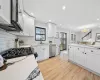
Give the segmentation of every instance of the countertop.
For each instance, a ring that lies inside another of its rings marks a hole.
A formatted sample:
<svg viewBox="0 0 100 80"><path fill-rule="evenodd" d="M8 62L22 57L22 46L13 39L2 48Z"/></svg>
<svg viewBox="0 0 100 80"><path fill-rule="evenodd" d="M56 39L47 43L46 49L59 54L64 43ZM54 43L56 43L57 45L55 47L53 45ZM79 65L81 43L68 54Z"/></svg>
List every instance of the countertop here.
<svg viewBox="0 0 100 80"><path fill-rule="evenodd" d="M91 45L79 44L69 44L69 46L78 46L76 47L80 46L79 47L92 48L100 49L100 45Z"/></svg>

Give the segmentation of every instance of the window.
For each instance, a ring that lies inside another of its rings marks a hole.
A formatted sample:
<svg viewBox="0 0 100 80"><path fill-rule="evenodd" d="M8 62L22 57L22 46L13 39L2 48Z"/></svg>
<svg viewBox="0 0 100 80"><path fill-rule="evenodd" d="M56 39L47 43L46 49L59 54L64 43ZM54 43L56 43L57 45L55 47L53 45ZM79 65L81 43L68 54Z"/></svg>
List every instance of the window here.
<svg viewBox="0 0 100 80"><path fill-rule="evenodd" d="M71 41L75 40L73 39L74 35L72 33L71 36Z"/></svg>
<svg viewBox="0 0 100 80"><path fill-rule="evenodd" d="M60 49L62 51L67 49L67 33L61 32L60 35L61 35L60 40L61 40Z"/></svg>
<svg viewBox="0 0 100 80"><path fill-rule="evenodd" d="M76 35L75 34L71 34L71 42L76 42Z"/></svg>
<svg viewBox="0 0 100 80"><path fill-rule="evenodd" d="M38 41L45 41L46 39L46 29L44 28L39 27L35 27L35 40Z"/></svg>

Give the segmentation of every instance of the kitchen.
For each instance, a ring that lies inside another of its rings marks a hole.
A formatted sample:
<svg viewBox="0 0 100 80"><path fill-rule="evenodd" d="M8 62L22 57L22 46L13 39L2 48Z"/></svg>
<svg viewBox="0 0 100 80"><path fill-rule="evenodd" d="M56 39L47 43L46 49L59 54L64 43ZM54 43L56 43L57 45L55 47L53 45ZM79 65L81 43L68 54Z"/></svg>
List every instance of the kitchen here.
<svg viewBox="0 0 100 80"><path fill-rule="evenodd" d="M99 11L100 7L98 3L100 2L99 0L94 1L94 0L89 3L90 0L86 1L82 1L82 2L78 0L74 1L72 0L72 2L68 0L64 2L60 0L59 0L57 4L56 0L52 1L48 1L44 0L43 1L35 0L0 0L0 56L0 80L66 80L66 79L70 80L83 80L85 79L90 80L94 79L95 80L99 80L100 78L100 67L99 63L100 41L100 28ZM93 7L93 11L97 11L96 12L97 14L94 12L90 15L88 15L92 12L90 7ZM71 4L75 5L75 9ZM70 5L67 4L68 1ZM57 5L55 7L55 2ZM84 4L86 6L83 8ZM79 79L78 78L79 74L80 75ZM95 16L92 18L90 17ZM87 13L84 12L87 11ZM76 72L79 71L79 73ZM81 6L80 8L78 7ZM99 6L98 8L96 7ZM73 16L74 18L71 17ZM76 73L78 74L73 74Z"/></svg>

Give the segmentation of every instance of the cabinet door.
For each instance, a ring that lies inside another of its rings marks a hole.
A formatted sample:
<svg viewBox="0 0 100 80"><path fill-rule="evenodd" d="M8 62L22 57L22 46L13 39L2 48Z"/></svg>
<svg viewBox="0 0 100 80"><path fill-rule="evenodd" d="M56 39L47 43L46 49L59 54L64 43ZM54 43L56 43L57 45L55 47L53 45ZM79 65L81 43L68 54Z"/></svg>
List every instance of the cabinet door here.
<svg viewBox="0 0 100 80"><path fill-rule="evenodd" d="M53 32L53 37L57 38L56 37L56 34L57 30L56 29L56 25L54 24L53 28L52 26Z"/></svg>
<svg viewBox="0 0 100 80"><path fill-rule="evenodd" d="M84 48L76 47L74 49L75 53L75 57L74 55L75 62L83 66L85 66L86 62L86 56L84 52Z"/></svg>
<svg viewBox="0 0 100 80"><path fill-rule="evenodd" d="M22 27L22 31L24 28L24 24L23 15L24 17L23 13L22 4L22 0L18 0L18 5L19 3L18 10L18 24L19 22L21 29Z"/></svg>
<svg viewBox="0 0 100 80"><path fill-rule="evenodd" d="M24 24L24 30L23 31L24 35L29 36L34 36L35 31L34 30L35 26L34 28L34 21L35 19L28 16L29 15L23 14Z"/></svg>
<svg viewBox="0 0 100 80"><path fill-rule="evenodd" d="M99 64L100 58L100 50L94 49L85 49L85 50L87 57L87 63L86 67L96 72L100 73L100 62Z"/></svg>
<svg viewBox="0 0 100 80"><path fill-rule="evenodd" d="M52 24L50 23L48 23L48 37L52 37L53 33L52 28Z"/></svg>
<svg viewBox="0 0 100 80"><path fill-rule="evenodd" d="M24 27L23 17L22 13L18 13L18 22L20 26L22 29L23 31Z"/></svg>
<svg viewBox="0 0 100 80"><path fill-rule="evenodd" d="M31 36L35 36L35 18L30 18L30 22L29 29L29 35Z"/></svg>
<svg viewBox="0 0 100 80"><path fill-rule="evenodd" d="M58 44L56 47L56 55L59 55L60 51Z"/></svg>
<svg viewBox="0 0 100 80"><path fill-rule="evenodd" d="M9 24L11 24L11 19L10 15L11 7L9 6L11 6L10 2L12 1L9 0L0 0L1 4L1 10L0 10L2 18Z"/></svg>
<svg viewBox="0 0 100 80"><path fill-rule="evenodd" d="M74 47L73 46L69 46L69 60L75 61L74 60Z"/></svg>
<svg viewBox="0 0 100 80"><path fill-rule="evenodd" d="M48 23L48 37L56 37L56 25L52 23Z"/></svg>
<svg viewBox="0 0 100 80"><path fill-rule="evenodd" d="M42 47L40 46L36 46L38 47L34 47L35 49L35 53L36 51L38 55L37 60L38 61L42 61L44 58L44 52Z"/></svg>
<svg viewBox="0 0 100 80"><path fill-rule="evenodd" d="M43 47L41 47L41 49L39 53L39 55L40 61L45 60L45 48Z"/></svg>
<svg viewBox="0 0 100 80"><path fill-rule="evenodd" d="M44 60L49 58L49 45L45 45L43 48L43 53L44 51L43 55L44 53Z"/></svg>

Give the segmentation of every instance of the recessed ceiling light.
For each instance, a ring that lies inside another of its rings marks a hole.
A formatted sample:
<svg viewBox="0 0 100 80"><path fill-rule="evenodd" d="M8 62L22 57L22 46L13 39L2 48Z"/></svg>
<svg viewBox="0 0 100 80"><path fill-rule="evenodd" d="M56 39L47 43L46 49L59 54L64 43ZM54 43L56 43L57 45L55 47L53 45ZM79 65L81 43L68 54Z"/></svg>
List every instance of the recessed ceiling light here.
<svg viewBox="0 0 100 80"><path fill-rule="evenodd" d="M31 13L32 16L35 16L33 15L35 14Z"/></svg>
<svg viewBox="0 0 100 80"><path fill-rule="evenodd" d="M48 21L51 22L51 20Z"/></svg>
<svg viewBox="0 0 100 80"><path fill-rule="evenodd" d="M62 5L62 9L65 10L66 8L65 4L63 7Z"/></svg>
<svg viewBox="0 0 100 80"><path fill-rule="evenodd" d="M97 19L98 22L100 19L98 18Z"/></svg>

